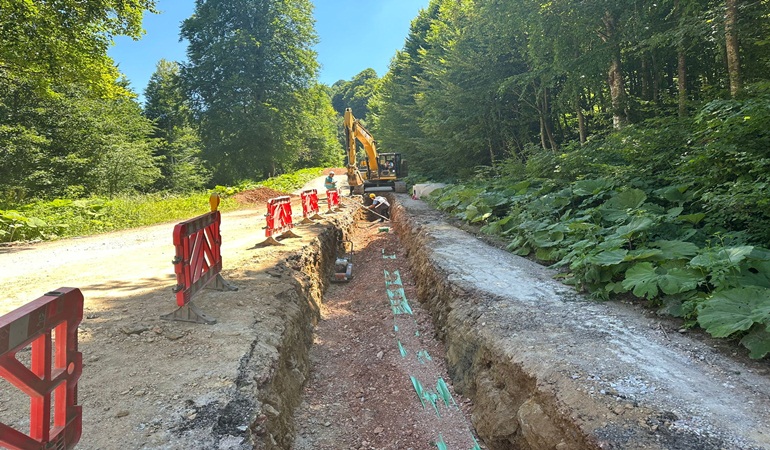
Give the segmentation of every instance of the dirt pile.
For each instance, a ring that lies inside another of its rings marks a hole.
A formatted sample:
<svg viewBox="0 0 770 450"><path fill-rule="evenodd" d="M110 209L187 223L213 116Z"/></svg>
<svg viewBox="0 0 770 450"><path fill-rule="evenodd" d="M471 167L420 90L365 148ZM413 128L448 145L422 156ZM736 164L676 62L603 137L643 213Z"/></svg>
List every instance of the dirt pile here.
<svg viewBox="0 0 770 450"><path fill-rule="evenodd" d="M282 196L291 196L291 194L264 187L254 189L244 190L234 195L235 200L239 203L247 205L255 205L259 206L262 205L270 199Z"/></svg>

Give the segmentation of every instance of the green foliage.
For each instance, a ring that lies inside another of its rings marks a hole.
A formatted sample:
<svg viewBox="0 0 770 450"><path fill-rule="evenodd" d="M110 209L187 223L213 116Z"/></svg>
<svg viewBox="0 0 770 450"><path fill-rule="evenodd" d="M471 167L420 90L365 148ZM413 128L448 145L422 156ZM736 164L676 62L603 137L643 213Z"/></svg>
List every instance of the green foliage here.
<svg viewBox="0 0 770 450"><path fill-rule="evenodd" d="M318 142L322 146L329 144L308 126L308 118L316 118L317 108L306 114L307 96L311 94L318 65L312 46L317 42L312 19L312 4L307 0L289 2L271 1L257 2L213 0L196 3L195 14L183 22L181 36L189 41L188 62L183 67L181 76L200 124L204 159L213 165L214 182L231 184L241 179L257 179L292 170L305 147Z"/></svg>
<svg viewBox="0 0 770 450"><path fill-rule="evenodd" d="M52 198L71 194L75 190L84 195L100 194L109 195L149 188L159 175L153 156L156 143L150 137L152 130L151 123L141 115L141 110L135 102L124 98L106 99L95 97L77 86L61 90L67 94L56 97L37 96L28 83L0 84L0 188L2 192L24 193L17 200L27 197Z"/></svg>
<svg viewBox="0 0 770 450"><path fill-rule="evenodd" d="M332 105L337 114L342 116L346 108L351 108L355 117L366 123L369 113L369 101L376 93L380 80L373 69L369 68L356 75L349 81L340 80L333 85Z"/></svg>
<svg viewBox="0 0 770 450"><path fill-rule="evenodd" d="M194 126L190 102L185 96L179 75L180 69L179 64L161 59L158 63L145 91L145 101L144 116L153 121L155 126L153 137L159 140L155 149L156 163L159 167L161 175L152 188L158 190L167 190L175 192L183 192L201 189L211 176L210 172L201 158L202 148L199 136Z"/></svg>
<svg viewBox="0 0 770 450"><path fill-rule="evenodd" d="M39 201L18 206L13 209L0 210L0 242L7 242L29 240L46 240L87 235L185 219L205 213L209 210L208 200L210 192L199 192L182 195L159 193L142 195L118 196L113 198L93 197L78 199L57 199L49 201ZM235 194L244 190L266 187L283 192L292 192L302 187L309 181L322 175L324 168L310 168L268 179L261 182L243 182L236 186L218 186L211 191L221 194L222 200L219 210L226 211L235 209L239 206L231 197Z"/></svg>
<svg viewBox="0 0 770 450"><path fill-rule="evenodd" d="M234 186L225 186L217 185L213 191L226 196L230 196L242 191L264 187L278 191L287 193L295 191L301 188L310 181L322 175L324 169L319 167L314 168L308 168L299 170L291 173L269 178L261 182L247 181L242 182Z"/></svg>
<svg viewBox="0 0 770 450"><path fill-rule="evenodd" d="M64 199L37 202L20 207L16 210L0 210L0 242L6 242L26 240L46 240L87 235L184 219L205 213L209 210L208 193L199 193L185 196L178 196L158 194L138 196L123 196L110 199L98 197L76 200ZM221 211L233 209L237 206L233 200L225 198L220 206Z"/></svg>
<svg viewBox="0 0 770 450"><path fill-rule="evenodd" d="M137 38L142 34L141 23L144 10L154 11L155 0L84 0L35 1L0 0L0 79L23 79L39 94L46 92L53 95L56 86L65 86L69 83L76 83L87 88L90 92L109 97L128 94L125 88L116 83L120 73L106 53L114 35L124 35Z"/></svg>
<svg viewBox="0 0 770 450"><path fill-rule="evenodd" d="M565 281L587 291L597 298L607 299L620 293L663 303L666 311L698 324L716 337L741 335L754 358L764 356L769 345L766 332L755 327L770 325L770 251L718 235L710 237L692 221L682 219L682 212L694 203L681 196L682 188L674 186L652 190L632 188L622 189L603 179L580 180L560 187L541 179L515 183L509 179L494 179L463 185L451 185L427 197L436 207L470 223L483 223L482 231L510 239L509 250L523 256L531 256L562 270Z"/></svg>

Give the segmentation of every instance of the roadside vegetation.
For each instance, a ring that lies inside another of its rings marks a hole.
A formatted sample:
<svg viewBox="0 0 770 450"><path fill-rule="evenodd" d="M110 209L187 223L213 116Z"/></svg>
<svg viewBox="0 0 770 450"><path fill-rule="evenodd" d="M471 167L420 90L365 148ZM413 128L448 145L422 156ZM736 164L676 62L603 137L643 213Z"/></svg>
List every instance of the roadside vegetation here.
<svg viewBox="0 0 770 450"><path fill-rule="evenodd" d="M770 190L770 90L769 3L736 0L639 2L572 1L550 2L482 0L433 0L412 23L409 37L369 102L372 130L384 151L402 151L415 178L451 183L431 198L437 207L508 241L508 250L557 268L561 279L598 299L635 298L684 320L685 326L700 326L713 336L739 340L755 359L770 354Z"/></svg>
<svg viewBox="0 0 770 450"><path fill-rule="evenodd" d="M46 240L89 235L191 218L209 211L209 197L211 193L219 193L221 200L219 210L228 212L245 206L236 202L232 195L242 191L264 187L283 192L292 192L323 173L323 168L309 168L282 175L259 182L245 182L233 187L218 186L209 192L201 192L175 195L166 193L123 195L111 198L94 196L88 198L43 200L21 205L0 205L0 238L0 242Z"/></svg>

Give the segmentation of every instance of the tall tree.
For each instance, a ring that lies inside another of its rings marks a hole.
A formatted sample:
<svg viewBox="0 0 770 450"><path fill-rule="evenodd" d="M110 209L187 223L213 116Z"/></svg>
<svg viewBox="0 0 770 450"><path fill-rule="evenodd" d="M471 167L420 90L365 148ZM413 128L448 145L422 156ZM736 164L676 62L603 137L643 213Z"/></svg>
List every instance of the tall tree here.
<svg viewBox="0 0 770 450"><path fill-rule="evenodd" d="M144 115L155 123L154 137L159 140L155 152L162 175L156 184L156 189L187 190L201 187L210 177L210 172L204 166L200 157L201 147L197 131L192 122L192 113L181 85L179 64L162 59L158 63L145 91L145 101Z"/></svg>
<svg viewBox="0 0 770 450"><path fill-rule="evenodd" d="M439 6L435 0L430 2L428 8L420 11L412 22L403 50L397 52L390 64L388 74L383 78L381 86L374 100L377 107L369 121L369 125L380 145L378 149L402 153L413 161L421 155L416 150L420 144L425 142L426 137L419 124L420 112L414 99L419 93L416 80L421 76L424 69L421 63L421 53L431 45L426 40L432 21L439 15ZM427 161L422 167L430 167Z"/></svg>
<svg viewBox="0 0 770 450"><path fill-rule="evenodd" d="M28 80L30 86L44 90L51 89L54 84L61 86L75 82L103 95L127 94L126 90L115 83L120 74L106 53L114 35L124 35L137 38L142 34L141 24L144 10L154 11L155 0L80 0L34 1L0 0L0 82L9 77L19 77Z"/></svg>
<svg viewBox="0 0 770 450"><path fill-rule="evenodd" d="M182 77L201 126L201 136L204 146L204 157L214 165L215 181L226 183L251 178L261 178L290 168L299 150L291 145L292 137L300 130L302 97L308 94L316 75L318 66L312 46L317 40L313 26L312 5L309 0L196 0L195 14L183 22L181 36L189 41L188 62L183 66Z"/></svg>
<svg viewBox="0 0 770 450"><path fill-rule="evenodd" d="M742 88L742 80L740 60L740 51L738 37L738 0L725 0L725 14L724 18L725 34L725 45L727 64L729 79L730 92L733 97L737 96L740 92Z"/></svg>
<svg viewBox="0 0 770 450"><path fill-rule="evenodd" d="M378 87L379 79L374 69L368 68L356 75L348 82L335 83L335 92L332 97L332 103L336 112L340 115L343 115L346 108L352 108L354 116L360 120L366 121L369 111L368 103Z"/></svg>
<svg viewBox="0 0 770 450"><path fill-rule="evenodd" d="M124 98L106 99L95 97L87 89L75 86L55 87L62 95L54 96L31 92L29 86L22 85L8 90L0 89L0 117L13 117L13 124L0 124L0 189L16 193L17 199L26 196L47 197L69 195L114 194L136 190L148 191L160 174L153 157L155 142L151 139L152 123L141 115L140 107L133 100Z"/></svg>

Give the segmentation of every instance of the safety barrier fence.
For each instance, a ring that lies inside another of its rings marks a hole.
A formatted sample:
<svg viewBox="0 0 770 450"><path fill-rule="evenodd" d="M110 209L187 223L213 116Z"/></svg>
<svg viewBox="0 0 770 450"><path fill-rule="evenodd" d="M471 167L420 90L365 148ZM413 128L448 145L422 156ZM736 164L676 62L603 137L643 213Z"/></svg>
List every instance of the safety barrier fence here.
<svg viewBox="0 0 770 450"><path fill-rule="evenodd" d="M194 296L205 287L220 290L238 290L222 278L221 237L220 231L221 215L216 209L218 205L218 196L215 202L213 195L211 201L212 211L176 225L173 232L173 241L176 251L173 262L178 284L173 290L176 295L177 310L167 315L161 316L162 319L211 324L216 323L216 319L207 316L200 311L192 301Z"/></svg>
<svg viewBox="0 0 770 450"><path fill-rule="evenodd" d="M268 200L267 205L266 223L265 232L266 240L256 245L258 247L269 245L283 245L277 240L278 238L285 239L287 238L300 237L292 232L293 225L291 199L288 195L274 198Z"/></svg>
<svg viewBox="0 0 770 450"><path fill-rule="evenodd" d="M341 209L339 199L339 194L338 190L334 189L334 190L326 190L328 210L327 213L331 213L335 211L339 211Z"/></svg>
<svg viewBox="0 0 770 450"><path fill-rule="evenodd" d="M315 189L301 191L301 197L303 212L303 220L299 223L306 224L312 224L314 220L323 218L319 214L319 210L317 190Z"/></svg>
<svg viewBox="0 0 770 450"><path fill-rule="evenodd" d="M77 405L77 384L82 372L82 354L78 351L77 330L83 316L83 295L79 289L63 287L47 294L5 315L0 318L0 376L30 397L29 434L25 434L6 424L0 423L0 447L16 450L71 449L80 441L82 430L82 407ZM17 359L16 355L31 344L31 350L29 367Z"/></svg>

